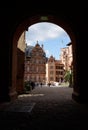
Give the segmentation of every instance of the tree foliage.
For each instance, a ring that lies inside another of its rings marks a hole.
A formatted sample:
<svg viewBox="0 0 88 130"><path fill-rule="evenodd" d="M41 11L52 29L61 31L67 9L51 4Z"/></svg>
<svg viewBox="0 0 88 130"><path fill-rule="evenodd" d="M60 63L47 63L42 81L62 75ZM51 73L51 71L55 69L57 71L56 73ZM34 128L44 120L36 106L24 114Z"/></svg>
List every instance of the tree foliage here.
<svg viewBox="0 0 88 130"><path fill-rule="evenodd" d="M70 82L70 78L71 74L70 71L66 71L64 77L65 82Z"/></svg>

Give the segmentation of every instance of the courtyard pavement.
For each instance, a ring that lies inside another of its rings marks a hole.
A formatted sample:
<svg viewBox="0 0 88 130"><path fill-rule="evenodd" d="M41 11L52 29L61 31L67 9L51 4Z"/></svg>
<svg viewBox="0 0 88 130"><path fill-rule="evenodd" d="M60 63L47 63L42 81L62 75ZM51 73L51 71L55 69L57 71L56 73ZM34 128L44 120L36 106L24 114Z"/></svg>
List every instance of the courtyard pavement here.
<svg viewBox="0 0 88 130"><path fill-rule="evenodd" d="M13 102L4 104L0 107L0 130L46 130L44 129L53 130L60 129L60 130L64 129L73 130L79 129L77 130L87 130L88 128L88 105L84 104L79 104L75 102L72 98L72 94L73 88L65 87L61 87L49 86L51 87L45 86L38 86L30 92L26 93L28 94L23 94L19 95L17 100Z"/></svg>

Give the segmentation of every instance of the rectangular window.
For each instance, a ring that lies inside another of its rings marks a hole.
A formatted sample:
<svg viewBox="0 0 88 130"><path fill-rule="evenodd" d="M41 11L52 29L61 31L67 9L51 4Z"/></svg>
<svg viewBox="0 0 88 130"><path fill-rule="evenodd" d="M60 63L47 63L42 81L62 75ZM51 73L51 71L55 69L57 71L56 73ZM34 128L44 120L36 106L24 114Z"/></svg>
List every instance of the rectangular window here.
<svg viewBox="0 0 88 130"><path fill-rule="evenodd" d="M53 69L53 66L50 66L50 69Z"/></svg>
<svg viewBox="0 0 88 130"><path fill-rule="evenodd" d="M53 73L53 71L50 71L51 76Z"/></svg>

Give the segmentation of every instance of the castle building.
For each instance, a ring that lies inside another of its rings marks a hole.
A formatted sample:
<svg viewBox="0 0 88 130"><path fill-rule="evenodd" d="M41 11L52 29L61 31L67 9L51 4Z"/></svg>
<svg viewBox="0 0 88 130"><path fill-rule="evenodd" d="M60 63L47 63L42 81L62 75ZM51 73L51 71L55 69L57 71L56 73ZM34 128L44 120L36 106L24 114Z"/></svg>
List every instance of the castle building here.
<svg viewBox="0 0 88 130"><path fill-rule="evenodd" d="M64 69L66 70L70 70L70 69L72 65L73 60L72 51L72 44L70 44L72 43L68 44L68 47L62 48L61 47L61 52L60 59L64 65Z"/></svg>
<svg viewBox="0 0 88 130"><path fill-rule="evenodd" d="M59 60L54 60L56 59L52 56L50 56L50 59L49 57L46 65L46 83L50 83L49 82L53 84L55 82L63 81L64 75L64 64L61 64L63 63Z"/></svg>
<svg viewBox="0 0 88 130"><path fill-rule="evenodd" d="M42 83L40 82L44 83L46 79L46 62L47 60L46 55L43 48L43 44L41 47L38 43L38 40L36 44L33 48L33 46L27 46L25 52L25 71L24 80L27 81L32 81L36 83Z"/></svg>

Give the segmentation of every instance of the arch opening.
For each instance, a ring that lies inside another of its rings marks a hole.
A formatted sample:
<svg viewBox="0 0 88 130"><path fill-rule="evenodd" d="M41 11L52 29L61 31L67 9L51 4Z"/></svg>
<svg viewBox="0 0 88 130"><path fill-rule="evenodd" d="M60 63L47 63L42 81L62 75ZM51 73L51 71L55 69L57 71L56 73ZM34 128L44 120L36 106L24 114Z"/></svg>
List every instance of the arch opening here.
<svg viewBox="0 0 88 130"><path fill-rule="evenodd" d="M24 77L23 71L21 75L23 77L19 77L19 74L16 73L21 72L16 70L18 69L17 62L17 57L19 61L19 58L17 56L17 48L18 42L20 38L22 35L23 34L25 38L25 32L24 34L22 33L28 30L28 26L29 27L32 25L40 22L40 23L44 22L48 22L53 23L63 28L67 32L68 36L70 36L72 47L72 53L73 59L74 59L72 63L73 69L73 89L74 91L74 86L75 78L74 78L76 74L74 71L75 69L75 59L76 61L75 56L76 44L75 37L71 29L67 24L62 21L58 20L59 19L55 17L50 15L51 16L35 16L31 18L27 19L20 24L16 31L14 35L13 42L13 56L12 60L13 58L12 63L12 87L10 91L10 97L11 95L14 99L14 95L17 95L16 87L17 85L17 78L21 78L22 80L20 82L22 85L24 81L23 78L24 78L23 75ZM21 65L18 67L22 70L21 68L23 68L24 62L24 56L25 58L24 52L20 55L23 57L22 60ZM20 91L23 91L23 88L21 88L22 90ZM15 67L14 65L15 63Z"/></svg>
<svg viewBox="0 0 88 130"><path fill-rule="evenodd" d="M38 82L40 81L35 81L40 77L42 77L42 73L41 76L39 73L39 76L37 71L35 75L36 67L36 65L40 70L40 65L39 66L36 63L39 62L40 62L40 58L36 56L37 57L33 59L33 56L31 56L33 51L33 49L34 47L36 52L35 55L38 55L38 51L40 51L36 48L36 44L38 44L41 49L43 49L46 59L46 76L42 79L41 80L42 83L43 81L44 78L45 83L48 84L50 81L54 86L54 84L59 85L60 80L61 82L61 83L66 81L66 74L64 73L68 72L68 76L70 75L72 71L71 70L72 62L73 58L72 53L72 48L71 41L69 37L65 31L60 27L55 24L48 22L41 22L34 24L28 28L28 31L26 31L26 60L26 66L25 79L26 81L30 81L31 79L31 74L34 79L33 80L34 82ZM53 64L53 69L49 69L50 67L51 61ZM33 62L32 65L34 64L34 66L31 66L31 64L27 63L28 62ZM33 68L34 72L32 70L32 75L31 73L31 69L29 68ZM43 58L44 57L42 57L41 62ZM69 45L67 44L68 42L69 44ZM35 63L34 63L34 59L35 61ZM42 64L41 64L42 66L44 65ZM37 58L37 62L36 60ZM51 60L52 58L52 62ZM33 61L31 61L32 59ZM45 80L46 78L46 82Z"/></svg>

